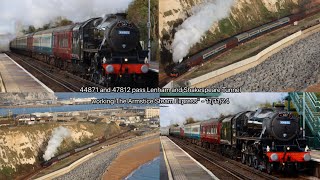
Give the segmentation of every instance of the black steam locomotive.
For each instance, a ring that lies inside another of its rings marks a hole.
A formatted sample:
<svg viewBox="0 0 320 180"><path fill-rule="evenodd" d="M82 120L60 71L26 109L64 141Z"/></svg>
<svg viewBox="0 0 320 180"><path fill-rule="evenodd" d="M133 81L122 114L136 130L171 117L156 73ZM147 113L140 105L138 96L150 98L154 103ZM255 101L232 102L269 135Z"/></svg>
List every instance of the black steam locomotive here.
<svg viewBox="0 0 320 180"><path fill-rule="evenodd" d="M308 163L311 159L310 153L306 144L306 140L302 135L302 130L299 126L298 119L288 112L284 110L284 105L280 105L274 108L262 108L255 111L249 111L241 112L237 114L186 125L183 127L170 127L170 135L182 138L203 147L220 152L220 154L224 155L233 159L241 158L241 162L260 170L264 170L271 174L273 170L285 170L292 171L308 167Z"/></svg>
<svg viewBox="0 0 320 180"><path fill-rule="evenodd" d="M235 147L237 152L241 152L241 159L242 163L246 163L254 168L263 170L264 169L269 173L271 173L273 169L280 170L295 170L304 168L311 159L311 155L307 152L308 148L306 144L306 140L302 137L302 130L300 129L298 119L294 117L291 113L284 111L282 106L275 108L264 108L260 109L255 112L247 112L238 114L235 118L234 125L236 128L236 136L232 136L236 142Z"/></svg>
<svg viewBox="0 0 320 180"><path fill-rule="evenodd" d="M97 18L92 18L84 22L62 27L54 28L18 37L10 42L10 50L24 54L46 61L46 62L62 69L66 69L74 74L90 79L96 83L107 86L115 84L119 82L125 83L131 87L135 82L139 83L144 81L146 75L149 71L148 51L143 50L140 41L140 35L139 30L136 25L130 22L126 18L126 14L119 13L117 14L112 14Z"/></svg>

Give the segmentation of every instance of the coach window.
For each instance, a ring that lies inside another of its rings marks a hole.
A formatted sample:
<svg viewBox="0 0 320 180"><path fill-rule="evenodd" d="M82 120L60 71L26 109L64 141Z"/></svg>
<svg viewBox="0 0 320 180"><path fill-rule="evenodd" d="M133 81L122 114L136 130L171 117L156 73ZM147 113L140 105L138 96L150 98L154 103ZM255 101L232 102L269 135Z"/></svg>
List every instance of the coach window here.
<svg viewBox="0 0 320 180"><path fill-rule="evenodd" d="M57 35L55 35L54 38L54 43L56 48L60 47L59 46L59 39Z"/></svg>
<svg viewBox="0 0 320 180"><path fill-rule="evenodd" d="M68 39L67 34L64 34L64 46L62 47L67 48L68 46Z"/></svg>
<svg viewBox="0 0 320 180"><path fill-rule="evenodd" d="M64 44L63 46L63 35L59 34L59 47L62 48L63 48Z"/></svg>
<svg viewBox="0 0 320 180"><path fill-rule="evenodd" d="M57 34L57 38L58 46L61 47L62 47L62 42L61 35L59 34Z"/></svg>
<svg viewBox="0 0 320 180"><path fill-rule="evenodd" d="M64 48L65 46L65 35L63 33L61 36L62 42L62 46L60 47Z"/></svg>
<svg viewBox="0 0 320 180"><path fill-rule="evenodd" d="M61 35L62 39L62 48L66 47L65 46L65 35L63 35L65 34Z"/></svg>

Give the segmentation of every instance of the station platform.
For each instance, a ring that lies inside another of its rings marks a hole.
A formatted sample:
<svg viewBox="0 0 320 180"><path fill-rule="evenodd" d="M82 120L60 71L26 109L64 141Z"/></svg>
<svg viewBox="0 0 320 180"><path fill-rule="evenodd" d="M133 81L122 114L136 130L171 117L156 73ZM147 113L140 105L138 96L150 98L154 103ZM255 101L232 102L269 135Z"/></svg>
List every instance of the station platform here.
<svg viewBox="0 0 320 180"><path fill-rule="evenodd" d="M6 54L0 53L0 92L10 92L14 93L29 92L46 92L53 93L53 91L41 82L31 74L13 60L8 56Z"/></svg>
<svg viewBox="0 0 320 180"><path fill-rule="evenodd" d="M150 64L150 71L152 71L158 73L159 73L159 63L158 62L154 62L152 61L148 64Z"/></svg>
<svg viewBox="0 0 320 180"><path fill-rule="evenodd" d="M311 152L310 150L311 160L319 163L320 163L320 151L316 150L312 150Z"/></svg>
<svg viewBox="0 0 320 180"><path fill-rule="evenodd" d="M311 152L310 150L311 159L313 163L314 170L313 172L313 176L314 176L320 179L320 151L318 150L312 150Z"/></svg>
<svg viewBox="0 0 320 180"><path fill-rule="evenodd" d="M196 180L201 179L205 180L210 179L219 179L215 176L207 169L194 159L182 149L173 142L167 137L165 136L161 136L160 138L163 151L164 158L166 162L166 167L168 174L168 179L181 180Z"/></svg>

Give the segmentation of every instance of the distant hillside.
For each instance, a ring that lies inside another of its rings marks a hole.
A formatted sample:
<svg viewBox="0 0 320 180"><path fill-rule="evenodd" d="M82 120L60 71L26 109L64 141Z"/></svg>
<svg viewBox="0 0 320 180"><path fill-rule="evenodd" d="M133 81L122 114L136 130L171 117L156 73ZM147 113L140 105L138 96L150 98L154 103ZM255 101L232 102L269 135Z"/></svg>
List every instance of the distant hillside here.
<svg viewBox="0 0 320 180"><path fill-rule="evenodd" d="M32 169L39 167L41 160L40 160L45 150L52 133L52 130L60 126L60 124L40 124L38 125L26 126L22 126L10 128L1 127L0 134L0 179L15 179L19 175L28 173ZM69 129L71 133L71 137L64 140L61 145L58 149L58 154L62 153L91 142L95 138L103 136L105 130L107 126L106 124L101 124L81 123L75 124L65 125L63 126Z"/></svg>
<svg viewBox="0 0 320 180"><path fill-rule="evenodd" d="M211 29L206 34L200 43L197 44L191 49L190 54L194 53L209 46L218 41L252 28L282 17L286 16L290 14L298 12L308 7L306 5L317 0L235 0L235 4L232 9L230 16L213 25ZM191 8L203 2L203 0L162 0L160 5L159 26L161 46L161 53L162 65L166 65L172 62L171 45L175 32L175 28L179 27L185 19L192 15L191 12Z"/></svg>

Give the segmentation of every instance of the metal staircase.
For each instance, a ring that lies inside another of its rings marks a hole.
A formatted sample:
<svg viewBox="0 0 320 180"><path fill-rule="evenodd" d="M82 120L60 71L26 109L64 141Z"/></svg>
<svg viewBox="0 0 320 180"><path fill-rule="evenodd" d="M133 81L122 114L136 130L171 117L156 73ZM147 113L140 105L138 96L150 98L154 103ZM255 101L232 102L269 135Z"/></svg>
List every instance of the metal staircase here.
<svg viewBox="0 0 320 180"><path fill-rule="evenodd" d="M294 92L296 93L289 93L289 95L295 107L297 112L301 117L305 116L306 126L306 137L308 141L308 144L311 148L316 149L320 149L320 98L315 95L317 94L313 93L305 93L305 113L304 110L303 104L304 98L303 99L304 93L298 93Z"/></svg>

